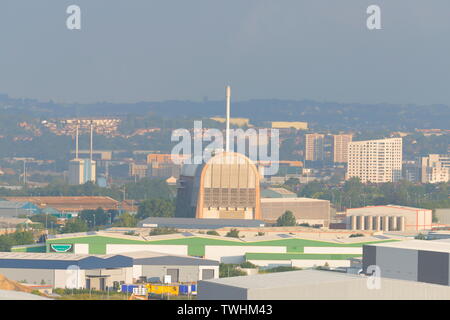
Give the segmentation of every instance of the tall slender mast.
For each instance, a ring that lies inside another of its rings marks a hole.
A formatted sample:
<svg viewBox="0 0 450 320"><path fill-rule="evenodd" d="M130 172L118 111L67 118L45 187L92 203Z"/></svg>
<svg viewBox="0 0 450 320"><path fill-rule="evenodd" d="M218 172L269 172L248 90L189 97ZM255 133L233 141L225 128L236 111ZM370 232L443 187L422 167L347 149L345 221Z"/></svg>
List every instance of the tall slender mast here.
<svg viewBox="0 0 450 320"><path fill-rule="evenodd" d="M79 125L77 122L76 131L76 140L75 138L76 143L75 158L76 159L78 159L78 153L79 149L78 151L79 147L78 145L79 131Z"/></svg>
<svg viewBox="0 0 450 320"><path fill-rule="evenodd" d="M231 90L230 86L227 86L226 89L226 152L229 152L230 150L230 140L229 142L230 134L230 112L231 94Z"/></svg>

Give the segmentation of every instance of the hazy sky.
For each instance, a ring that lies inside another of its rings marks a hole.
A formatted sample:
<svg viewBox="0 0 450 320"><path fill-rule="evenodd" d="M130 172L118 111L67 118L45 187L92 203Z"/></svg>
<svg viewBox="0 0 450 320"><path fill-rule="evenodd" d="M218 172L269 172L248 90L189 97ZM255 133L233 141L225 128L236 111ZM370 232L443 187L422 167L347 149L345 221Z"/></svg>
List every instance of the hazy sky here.
<svg viewBox="0 0 450 320"><path fill-rule="evenodd" d="M26 97L64 102L91 102L96 101L129 102L148 100L184 99L199 100L206 96L210 99L223 99L225 84L233 86L233 99L271 98L310 99L344 102L382 102L423 104L436 103L450 103L450 0L440 0L234 0L0 0L0 92L16 97ZM72 4L80 5L82 12L82 31L71 31L66 28L66 8ZM370 31L366 28L366 9L372 3L382 7L382 30Z"/></svg>

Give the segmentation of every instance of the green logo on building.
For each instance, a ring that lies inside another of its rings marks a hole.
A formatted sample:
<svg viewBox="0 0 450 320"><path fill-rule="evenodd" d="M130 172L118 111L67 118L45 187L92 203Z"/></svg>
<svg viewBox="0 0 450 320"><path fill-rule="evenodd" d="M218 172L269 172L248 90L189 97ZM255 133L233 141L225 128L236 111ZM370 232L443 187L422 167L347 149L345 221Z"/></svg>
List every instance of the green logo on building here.
<svg viewBox="0 0 450 320"><path fill-rule="evenodd" d="M72 252L73 250L73 245L71 244L51 244L50 247L50 251L53 252L64 253L68 252Z"/></svg>

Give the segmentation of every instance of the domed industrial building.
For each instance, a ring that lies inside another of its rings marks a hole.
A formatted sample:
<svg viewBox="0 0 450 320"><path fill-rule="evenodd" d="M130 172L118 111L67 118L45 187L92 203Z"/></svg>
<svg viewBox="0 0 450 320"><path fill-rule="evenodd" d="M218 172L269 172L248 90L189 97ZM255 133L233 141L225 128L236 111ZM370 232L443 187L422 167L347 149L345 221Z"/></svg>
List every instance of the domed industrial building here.
<svg viewBox="0 0 450 320"><path fill-rule="evenodd" d="M261 219L260 180L260 175L253 161L242 154L231 152L223 152L214 156L204 164L200 165L185 165L180 176L177 194L177 201L176 216L181 217L185 217L213 219Z"/></svg>

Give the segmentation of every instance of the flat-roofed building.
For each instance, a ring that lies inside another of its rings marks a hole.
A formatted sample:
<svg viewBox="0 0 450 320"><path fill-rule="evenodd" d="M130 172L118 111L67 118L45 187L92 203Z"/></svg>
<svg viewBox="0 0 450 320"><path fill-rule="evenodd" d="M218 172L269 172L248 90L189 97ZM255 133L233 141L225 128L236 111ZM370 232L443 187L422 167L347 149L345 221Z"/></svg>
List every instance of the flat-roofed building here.
<svg viewBox="0 0 450 320"><path fill-rule="evenodd" d="M270 188L263 189L261 192L262 197L267 198L297 198L297 194L284 188L272 187L268 187Z"/></svg>
<svg viewBox="0 0 450 320"><path fill-rule="evenodd" d="M347 209L346 214L346 219L347 229L354 230L387 231L413 231L430 230L432 227L432 210L402 206L392 205L386 205L382 206L371 206L359 208L355 208Z"/></svg>
<svg viewBox="0 0 450 320"><path fill-rule="evenodd" d="M96 182L96 161L88 159L81 159L77 158L70 161L69 164L69 184L74 185L78 185L83 184L90 181L94 183Z"/></svg>
<svg viewBox="0 0 450 320"><path fill-rule="evenodd" d="M325 136L322 134L313 133L311 134L307 134L305 135L306 139L305 150L305 160L308 161L323 161L324 159L324 142Z"/></svg>
<svg viewBox="0 0 450 320"><path fill-rule="evenodd" d="M176 161L181 163L190 158L190 155L172 154L165 154L151 153L147 155L147 163L149 164L153 162L160 163L173 163L173 160L177 160Z"/></svg>
<svg viewBox="0 0 450 320"><path fill-rule="evenodd" d="M307 198L299 198L261 198L262 220L275 221L287 211L291 211L299 224L306 223L310 225L320 225L328 228L330 221L330 202L326 200Z"/></svg>
<svg viewBox="0 0 450 320"><path fill-rule="evenodd" d="M112 209L117 211L119 208L119 202L109 197L103 196L50 196L35 197L31 196L32 197L23 196L25 197L5 197L3 198L10 201L25 202L32 203L41 209L52 208L62 213L75 212L80 212L83 210L94 210L100 207L106 210Z"/></svg>
<svg viewBox="0 0 450 320"><path fill-rule="evenodd" d="M250 122L248 118L230 118L230 124L233 125L241 127L248 126L250 125ZM213 117L209 119L222 123L226 123L226 118L220 117Z"/></svg>
<svg viewBox="0 0 450 320"><path fill-rule="evenodd" d="M352 141L353 135L351 134L339 134L337 135L333 135L333 161L336 163L347 163L348 161L348 144Z"/></svg>
<svg viewBox="0 0 450 320"><path fill-rule="evenodd" d="M450 225L450 208L436 208L435 211L435 215L437 219L437 222L440 224Z"/></svg>
<svg viewBox="0 0 450 320"><path fill-rule="evenodd" d="M437 154L431 154L426 157L422 157L421 162L421 183L445 183L450 181L450 156L446 156Z"/></svg>
<svg viewBox="0 0 450 320"><path fill-rule="evenodd" d="M413 182L420 182L421 180L421 173L420 166L417 161L413 160L408 160L403 162L402 170L403 172L403 177L406 181Z"/></svg>
<svg viewBox="0 0 450 320"><path fill-rule="evenodd" d="M0 274L4 275L8 278L17 281L25 281L30 284L46 284L51 285L56 288L83 288L90 289L105 290L119 284L120 282L131 283L132 277L133 259L122 255L90 255L63 253L30 253L8 252L0 252Z"/></svg>
<svg viewBox="0 0 450 320"><path fill-rule="evenodd" d="M181 170L181 165L173 163L174 162L152 162L148 164L147 171L147 176L153 178L165 178L172 177L179 178Z"/></svg>
<svg viewBox="0 0 450 320"><path fill-rule="evenodd" d="M19 226L27 227L29 225L34 224L32 223L34 222L27 218L15 218L1 217L0 215L0 229L11 228L16 228Z"/></svg>
<svg viewBox="0 0 450 320"><path fill-rule="evenodd" d="M450 300L450 290L448 286L385 278L380 278L380 287L374 288L369 285L373 280L365 276L328 271L310 270L294 271L263 274L215 279L204 281L199 281L197 300L421 300L425 299L432 300L437 299Z"/></svg>
<svg viewBox="0 0 450 320"><path fill-rule="evenodd" d="M450 239L444 239L442 240L413 240L374 244L363 245L363 272L370 274L375 270L369 266L377 266L380 277L432 283L450 287Z"/></svg>
<svg viewBox="0 0 450 320"><path fill-rule="evenodd" d="M27 216L40 213L40 208L33 203L25 200L17 200L17 201L9 199L0 200L0 218L17 218L21 216Z"/></svg>
<svg viewBox="0 0 450 320"><path fill-rule="evenodd" d="M298 130L308 130L308 124L307 122L289 121L272 121L271 124L272 128L277 129L290 129L292 128Z"/></svg>
<svg viewBox="0 0 450 320"><path fill-rule="evenodd" d="M219 278L219 262L214 260L186 256L176 255L147 251L140 251L136 252L121 253L121 255L133 258L133 279L136 281L142 279L149 282L163 282L165 276L170 275L172 283L187 282L195 282L202 280L214 279Z"/></svg>
<svg viewBox="0 0 450 320"><path fill-rule="evenodd" d="M136 177L139 179L145 178L147 176L148 166L147 164L130 163L129 166L129 176L132 177Z"/></svg>
<svg viewBox="0 0 450 320"><path fill-rule="evenodd" d="M390 138L388 139L357 141L349 142L348 147L348 156L347 179L357 177L364 183L370 182L375 183L395 182L401 180L402 174L402 138Z"/></svg>

